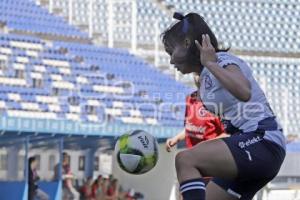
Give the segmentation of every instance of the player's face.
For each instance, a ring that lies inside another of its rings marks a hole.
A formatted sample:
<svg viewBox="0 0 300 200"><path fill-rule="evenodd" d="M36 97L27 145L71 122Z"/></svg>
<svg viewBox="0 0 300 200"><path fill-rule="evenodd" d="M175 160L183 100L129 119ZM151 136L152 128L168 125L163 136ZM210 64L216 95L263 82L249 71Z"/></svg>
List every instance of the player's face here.
<svg viewBox="0 0 300 200"><path fill-rule="evenodd" d="M37 160L34 160L31 165L32 169L36 169L38 165L38 164Z"/></svg>
<svg viewBox="0 0 300 200"><path fill-rule="evenodd" d="M69 164L69 156L65 155L63 157L63 163L65 164Z"/></svg>
<svg viewBox="0 0 300 200"><path fill-rule="evenodd" d="M197 66L193 66L189 60L189 52L188 47L186 44L182 44L178 43L172 46L166 46L165 48L167 53L171 56L170 61L170 63L174 65L175 68L183 74L187 74L195 71L196 70L195 67Z"/></svg>

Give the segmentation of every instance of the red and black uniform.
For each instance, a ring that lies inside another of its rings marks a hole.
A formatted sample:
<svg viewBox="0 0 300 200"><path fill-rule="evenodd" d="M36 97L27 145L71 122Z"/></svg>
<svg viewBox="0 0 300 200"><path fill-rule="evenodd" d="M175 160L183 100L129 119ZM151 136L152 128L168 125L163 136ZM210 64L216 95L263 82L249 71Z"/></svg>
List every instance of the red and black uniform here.
<svg viewBox="0 0 300 200"><path fill-rule="evenodd" d="M81 194L83 198L83 199L94 200L95 198L93 194L92 187L93 186L85 185L81 187L80 190Z"/></svg>
<svg viewBox="0 0 300 200"><path fill-rule="evenodd" d="M184 124L185 124L185 132L186 136L185 138L187 148L191 148L200 142L216 138L220 135L225 132L223 125L218 117L212 113L207 110L206 109L203 104L202 101L197 98L197 92L198 91L194 92L186 98L186 108Z"/></svg>

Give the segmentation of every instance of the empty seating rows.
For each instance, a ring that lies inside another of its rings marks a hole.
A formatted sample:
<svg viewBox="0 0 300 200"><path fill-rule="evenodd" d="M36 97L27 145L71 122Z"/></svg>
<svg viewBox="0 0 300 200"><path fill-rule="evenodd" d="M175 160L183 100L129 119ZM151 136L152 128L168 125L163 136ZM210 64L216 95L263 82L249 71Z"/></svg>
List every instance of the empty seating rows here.
<svg viewBox="0 0 300 200"><path fill-rule="evenodd" d="M8 28L21 31L53 35L54 36L61 36L79 38L88 38L88 34L80 31L77 27L69 26L67 22L60 17L51 14L44 8L40 6L36 5L35 1L27 0L2 0L0 4L0 21L5 22Z"/></svg>
<svg viewBox="0 0 300 200"><path fill-rule="evenodd" d="M188 93L188 88L166 76L161 74L139 58L134 57L124 50L117 50L73 43L59 42L45 42L33 37L2 34L0 38L0 77L1 91L0 108L4 115L22 117L61 119L89 121L100 123L106 120L123 123L144 123L156 125L175 126L183 126L182 120L184 112L184 95ZM181 96L176 95L177 90L182 90Z"/></svg>
<svg viewBox="0 0 300 200"><path fill-rule="evenodd" d="M196 12L202 15L211 26L222 44L227 47L230 46L234 49L256 51L279 52L289 53L294 52L300 52L300 38L298 32L299 28L298 17L300 14L300 5L295 1L263 1L261 0L253 2L249 1L246 2L238 0L222 1L189 1L167 0L164 3L174 6L175 10L185 13L192 12ZM172 20L167 14L151 1L145 0L136 1L137 7L137 38L138 44L152 44L157 38L159 33L168 27ZM116 41L131 41L131 15L132 11L131 0L126 3L115 4L112 10L114 18L113 19L115 24L114 35ZM108 39L109 21L109 12L107 0L94 1L93 8L93 26L95 32L100 32L103 39ZM80 23L88 24L89 14L91 13L88 9L89 0L74 0L74 21ZM55 2L55 6L63 9L65 16L68 16L68 0L59 0ZM155 30L154 24L158 22L158 33Z"/></svg>

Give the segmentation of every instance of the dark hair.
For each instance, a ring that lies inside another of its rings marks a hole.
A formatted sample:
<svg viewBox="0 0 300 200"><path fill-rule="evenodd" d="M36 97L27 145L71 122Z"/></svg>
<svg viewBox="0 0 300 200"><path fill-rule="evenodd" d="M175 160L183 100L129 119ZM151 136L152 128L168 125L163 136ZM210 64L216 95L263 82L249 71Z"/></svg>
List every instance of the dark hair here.
<svg viewBox="0 0 300 200"><path fill-rule="evenodd" d="M35 156L31 156L33 157L29 157L28 162L29 168L33 162L37 160Z"/></svg>
<svg viewBox="0 0 300 200"><path fill-rule="evenodd" d="M201 45L202 43L202 35L207 33L210 37L211 42L216 51L216 52L227 51L229 50L229 48L225 49L221 49L219 46L218 40L213 32L205 21L203 17L196 13L190 13L184 16L182 14L178 13L174 13L174 18L179 20L179 21L173 24L168 28L161 34L162 41L165 47L172 47L174 44L182 42L187 38L190 39L192 44L190 48L191 48L191 52L195 54L195 50L197 53L198 51L195 44L194 43L195 40L198 40Z"/></svg>

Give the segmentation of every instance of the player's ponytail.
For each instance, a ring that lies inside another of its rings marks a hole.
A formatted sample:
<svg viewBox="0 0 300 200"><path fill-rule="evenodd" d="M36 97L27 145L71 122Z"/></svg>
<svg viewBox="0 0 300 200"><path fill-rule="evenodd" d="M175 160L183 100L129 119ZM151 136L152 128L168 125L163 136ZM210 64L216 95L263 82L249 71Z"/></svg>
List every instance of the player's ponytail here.
<svg viewBox="0 0 300 200"><path fill-rule="evenodd" d="M195 44L194 43L195 40L198 40L201 44L202 40L202 35L207 33L210 37L211 42L217 53L218 52L223 51L227 51L230 49L223 49L219 48L218 40L217 39L215 35L206 22L203 17L196 13L190 13L186 15L184 15L180 13L174 13L173 18L174 18L180 21L173 24L161 34L162 41L165 46L174 46L174 43L178 43L183 41L187 38L191 40L192 44L190 48L190 52L196 55L198 51Z"/></svg>

